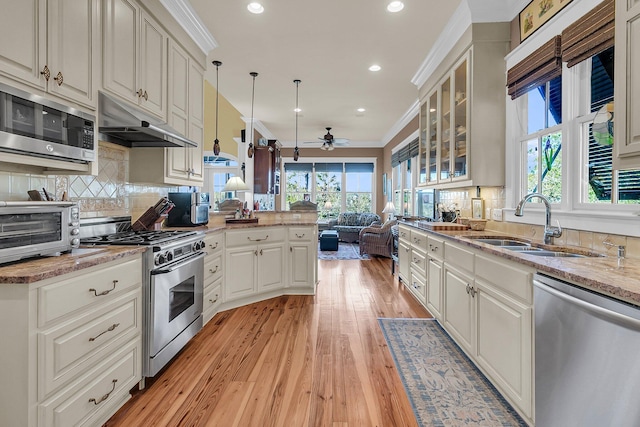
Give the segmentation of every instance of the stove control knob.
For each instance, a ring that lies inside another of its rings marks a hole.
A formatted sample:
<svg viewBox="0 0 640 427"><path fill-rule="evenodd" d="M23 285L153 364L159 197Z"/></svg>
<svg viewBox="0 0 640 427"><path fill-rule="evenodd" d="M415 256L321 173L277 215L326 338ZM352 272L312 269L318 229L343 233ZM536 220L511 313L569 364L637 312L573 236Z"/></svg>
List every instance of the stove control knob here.
<svg viewBox="0 0 640 427"><path fill-rule="evenodd" d="M167 262L171 262L173 260L174 256L172 252L168 251L165 253L165 257Z"/></svg>
<svg viewBox="0 0 640 427"><path fill-rule="evenodd" d="M197 241L193 243L193 252L198 251L204 248L204 242L202 241Z"/></svg>
<svg viewBox="0 0 640 427"><path fill-rule="evenodd" d="M158 253L155 258L155 265L158 266L163 264L168 261L167 260L166 257L166 253Z"/></svg>

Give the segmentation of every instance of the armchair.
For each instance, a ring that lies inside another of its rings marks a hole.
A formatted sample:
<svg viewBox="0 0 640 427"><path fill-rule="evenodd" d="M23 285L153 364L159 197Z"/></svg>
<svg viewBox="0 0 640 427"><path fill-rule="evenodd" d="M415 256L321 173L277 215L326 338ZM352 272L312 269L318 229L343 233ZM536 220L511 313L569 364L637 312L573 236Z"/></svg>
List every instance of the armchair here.
<svg viewBox="0 0 640 427"><path fill-rule="evenodd" d="M397 220L393 219L389 219L382 225L373 225L362 229L359 234L359 249L360 255L366 254L373 255L377 255L392 258L393 252L393 240L392 227L396 225Z"/></svg>

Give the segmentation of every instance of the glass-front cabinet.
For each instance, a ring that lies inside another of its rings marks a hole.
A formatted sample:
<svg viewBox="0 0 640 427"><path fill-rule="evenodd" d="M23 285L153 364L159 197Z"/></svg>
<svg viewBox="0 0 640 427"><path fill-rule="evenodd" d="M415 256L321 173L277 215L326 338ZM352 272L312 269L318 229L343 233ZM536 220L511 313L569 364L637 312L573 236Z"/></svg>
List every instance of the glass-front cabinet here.
<svg viewBox="0 0 640 427"><path fill-rule="evenodd" d="M421 105L420 116L420 184L436 184L452 182L458 180L467 179L467 163L468 141L467 135L468 121L468 106L467 99L468 77L468 58L466 54L434 89ZM423 165L426 170L423 180Z"/></svg>

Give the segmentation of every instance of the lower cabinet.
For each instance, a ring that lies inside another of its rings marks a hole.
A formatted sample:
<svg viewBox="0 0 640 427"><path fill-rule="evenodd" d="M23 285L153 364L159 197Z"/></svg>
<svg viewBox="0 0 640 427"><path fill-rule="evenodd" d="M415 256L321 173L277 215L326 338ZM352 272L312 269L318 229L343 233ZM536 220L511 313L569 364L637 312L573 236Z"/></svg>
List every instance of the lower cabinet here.
<svg viewBox="0 0 640 427"><path fill-rule="evenodd" d="M398 268L399 277L404 283L410 281L411 250L410 244L402 240L399 240L398 247Z"/></svg>
<svg viewBox="0 0 640 427"><path fill-rule="evenodd" d="M224 275L225 279L224 299L225 303L231 301L245 299L249 301L257 300L258 293L277 290L284 288L284 272L285 268L284 255L285 231L283 227L261 227L253 229L231 230L226 231L226 246Z"/></svg>
<svg viewBox="0 0 640 427"><path fill-rule="evenodd" d="M287 286L288 288L315 293L317 277L317 267L318 249L317 226L308 226L304 227L290 227L288 231L289 251L288 263L289 267L289 278Z"/></svg>
<svg viewBox="0 0 640 427"><path fill-rule="evenodd" d="M427 268L427 282L426 305L427 309L435 319L442 320L442 298L443 294L442 289L442 261L435 259L428 255Z"/></svg>
<svg viewBox="0 0 640 427"><path fill-rule="evenodd" d="M444 270L444 327L454 338L460 347L464 349L467 353L472 353L474 348L474 337L475 301L471 292L476 292L471 290L474 282L472 276L450 266L445 263Z"/></svg>
<svg viewBox="0 0 640 427"><path fill-rule="evenodd" d="M425 305L426 290L426 280L424 276L416 268L410 268L410 281L404 285L411 291L418 301Z"/></svg>
<svg viewBox="0 0 640 427"><path fill-rule="evenodd" d="M141 380L142 320L142 262L140 254L28 285L16 284L0 284L0 321L13 327L0 329L0 340L4 349L0 354L0 376L2 383L0 390L0 426L44 426L103 425L130 397L129 391Z"/></svg>
<svg viewBox="0 0 640 427"><path fill-rule="evenodd" d="M219 232L207 234L204 239L206 252L204 269L203 310L203 324L205 324L215 316L223 301L223 295L222 291L223 285L223 272L224 262L223 258L224 252L224 232Z"/></svg>

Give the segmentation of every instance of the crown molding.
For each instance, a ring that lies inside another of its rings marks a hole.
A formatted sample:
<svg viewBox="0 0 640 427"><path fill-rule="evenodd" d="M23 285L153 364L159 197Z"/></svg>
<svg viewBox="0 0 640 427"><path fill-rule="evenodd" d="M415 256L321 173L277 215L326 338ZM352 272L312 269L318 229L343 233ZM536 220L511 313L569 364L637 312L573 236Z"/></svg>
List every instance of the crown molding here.
<svg viewBox="0 0 640 427"><path fill-rule="evenodd" d="M384 136L381 141L381 146L383 147L387 145L391 140L419 114L419 101L417 98L415 101L409 108Z"/></svg>
<svg viewBox="0 0 640 427"><path fill-rule="evenodd" d="M195 11L188 0L160 0L161 3L179 24L198 46L206 56L214 49L219 46L214 38Z"/></svg>
<svg viewBox="0 0 640 427"><path fill-rule="evenodd" d="M274 134L270 131L268 129L261 121L254 118L253 121L253 129L261 134L264 138L271 139L277 139ZM246 125L251 125L252 119L244 116L240 118L245 122Z"/></svg>

